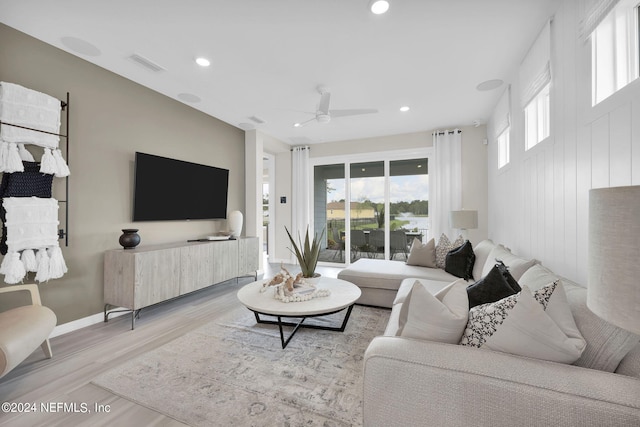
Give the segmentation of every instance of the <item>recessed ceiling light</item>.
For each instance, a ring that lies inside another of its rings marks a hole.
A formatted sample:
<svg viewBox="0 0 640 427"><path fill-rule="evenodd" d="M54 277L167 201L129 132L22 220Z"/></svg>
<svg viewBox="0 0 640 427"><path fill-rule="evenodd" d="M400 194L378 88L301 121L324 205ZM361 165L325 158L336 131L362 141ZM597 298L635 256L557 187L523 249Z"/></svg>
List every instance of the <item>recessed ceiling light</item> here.
<svg viewBox="0 0 640 427"><path fill-rule="evenodd" d="M90 43L82 39L74 37L67 36L60 39L63 45L72 50L78 53L88 56L97 56L101 55L101 51L97 47Z"/></svg>
<svg viewBox="0 0 640 427"><path fill-rule="evenodd" d="M296 123L292 126L296 127L300 127L301 125L301 123Z"/></svg>
<svg viewBox="0 0 640 427"><path fill-rule="evenodd" d="M196 95L188 93L181 93L177 95L179 99L185 102L192 103L197 103L201 101L201 98Z"/></svg>
<svg viewBox="0 0 640 427"><path fill-rule="evenodd" d="M402 106L401 108L400 106L400 111L402 112L406 112L410 110L410 107L408 106Z"/></svg>
<svg viewBox="0 0 640 427"><path fill-rule="evenodd" d="M499 87L503 84L503 81L499 79L492 79L494 80L489 80L481 83L477 85L476 89L480 91L487 91L495 89Z"/></svg>
<svg viewBox="0 0 640 427"><path fill-rule="evenodd" d="M195 61L199 66L203 67L207 67L210 65L210 61L207 59L203 57L197 57Z"/></svg>
<svg viewBox="0 0 640 427"><path fill-rule="evenodd" d="M385 0L375 0L371 2L370 7L372 13L379 15L379 14L383 14L387 12L389 8L389 2Z"/></svg>

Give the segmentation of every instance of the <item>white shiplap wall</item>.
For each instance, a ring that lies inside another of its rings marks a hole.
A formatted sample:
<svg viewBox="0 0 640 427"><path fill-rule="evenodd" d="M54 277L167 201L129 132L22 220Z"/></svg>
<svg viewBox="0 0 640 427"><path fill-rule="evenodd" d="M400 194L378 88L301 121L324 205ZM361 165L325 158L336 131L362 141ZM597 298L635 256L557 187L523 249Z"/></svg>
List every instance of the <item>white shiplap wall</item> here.
<svg viewBox="0 0 640 427"><path fill-rule="evenodd" d="M579 0L562 0L552 22L552 40L551 137L529 151L524 152L524 117L520 107L517 71L513 73L512 89L511 163L497 171L497 147L490 125L488 129L489 145L488 161L489 225L489 238L506 245L519 255L535 258L556 272L587 286L588 191L592 188L640 184L640 81L637 80L595 107L591 107L590 42L584 43L578 38Z"/></svg>

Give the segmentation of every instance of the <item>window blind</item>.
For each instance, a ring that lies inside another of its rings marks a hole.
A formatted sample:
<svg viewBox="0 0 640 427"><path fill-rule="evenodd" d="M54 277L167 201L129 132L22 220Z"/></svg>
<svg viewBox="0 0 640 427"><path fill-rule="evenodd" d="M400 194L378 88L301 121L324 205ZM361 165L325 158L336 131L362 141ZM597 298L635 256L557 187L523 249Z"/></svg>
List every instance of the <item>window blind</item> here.
<svg viewBox="0 0 640 427"><path fill-rule="evenodd" d="M496 138L506 130L510 125L511 99L511 85L508 85L495 107L491 119L493 133L493 137Z"/></svg>
<svg viewBox="0 0 640 427"><path fill-rule="evenodd" d="M620 0L581 0L581 15L579 25L579 37L584 41L588 40L588 39L596 28L608 14L617 4Z"/></svg>
<svg viewBox="0 0 640 427"><path fill-rule="evenodd" d="M547 22L530 48L520 66L519 73L519 78L521 86L521 104L523 108L547 85L551 80L550 58L551 44L551 39L550 30L551 24L548 20Z"/></svg>

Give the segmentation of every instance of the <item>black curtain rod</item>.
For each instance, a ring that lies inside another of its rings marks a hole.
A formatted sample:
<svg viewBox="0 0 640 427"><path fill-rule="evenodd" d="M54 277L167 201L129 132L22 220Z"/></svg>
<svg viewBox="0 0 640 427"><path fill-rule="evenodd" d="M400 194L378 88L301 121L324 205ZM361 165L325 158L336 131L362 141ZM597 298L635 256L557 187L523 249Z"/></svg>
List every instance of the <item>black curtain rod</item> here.
<svg viewBox="0 0 640 427"><path fill-rule="evenodd" d="M3 125L15 127L27 130L32 131L48 134L66 138L67 136L63 134L59 134L52 132L37 129L23 126L10 123L6 122L0 121L0 125Z"/></svg>
<svg viewBox="0 0 640 427"><path fill-rule="evenodd" d="M304 146L300 146L298 147L294 147L290 149L291 152L295 150L297 148L301 148L303 150L310 150L311 147Z"/></svg>
<svg viewBox="0 0 640 427"><path fill-rule="evenodd" d="M462 131L460 130L452 130L454 131L450 131L444 132L446 131L435 132L432 134L439 135L445 135L445 133L452 134L458 133L462 133Z"/></svg>

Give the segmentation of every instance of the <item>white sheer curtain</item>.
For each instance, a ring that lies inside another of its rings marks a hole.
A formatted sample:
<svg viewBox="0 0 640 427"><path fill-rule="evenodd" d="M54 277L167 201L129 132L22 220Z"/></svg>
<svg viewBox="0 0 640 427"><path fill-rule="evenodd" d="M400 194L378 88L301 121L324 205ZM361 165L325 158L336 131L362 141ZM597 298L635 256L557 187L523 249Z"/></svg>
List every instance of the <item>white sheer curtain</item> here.
<svg viewBox="0 0 640 427"><path fill-rule="evenodd" d="M431 228L431 237L436 238L436 244L442 232L450 238L455 238L454 231L450 226L449 215L452 210L460 210L462 206L462 158L461 133L458 129L451 131L433 132L433 139L434 154L435 160L434 173L430 174L432 194L430 206Z"/></svg>
<svg viewBox="0 0 640 427"><path fill-rule="evenodd" d="M310 212L310 185L311 173L309 165L309 156L310 146L297 146L292 149L292 225L290 231L293 237L297 240L298 236L304 236L307 226L311 223Z"/></svg>

